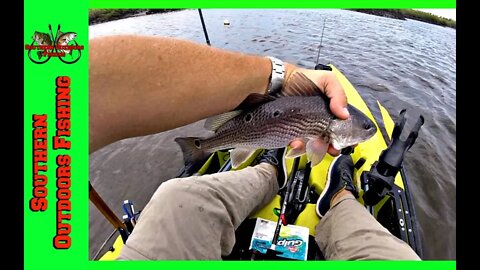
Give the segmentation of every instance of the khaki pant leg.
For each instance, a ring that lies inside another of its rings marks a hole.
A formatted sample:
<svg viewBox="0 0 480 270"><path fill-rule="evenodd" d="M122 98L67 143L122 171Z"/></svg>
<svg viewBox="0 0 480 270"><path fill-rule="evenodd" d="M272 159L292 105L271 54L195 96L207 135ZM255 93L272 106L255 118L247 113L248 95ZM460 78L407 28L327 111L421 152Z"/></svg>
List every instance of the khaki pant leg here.
<svg viewBox="0 0 480 270"><path fill-rule="evenodd" d="M270 201L278 191L278 186L275 168L269 164L263 163L253 167L248 167L239 171L232 171L210 175L173 179L162 184L157 190L143 211L137 224L122 250L118 259L123 260L220 260L222 255L229 255L235 243L235 229L253 212L259 209Z"/></svg>
<svg viewBox="0 0 480 270"><path fill-rule="evenodd" d="M361 204L357 202L353 195L345 196L342 200L341 200L329 210L317 226L315 239L327 260L421 260L418 256L411 248L408 244L394 236L375 219Z"/></svg>

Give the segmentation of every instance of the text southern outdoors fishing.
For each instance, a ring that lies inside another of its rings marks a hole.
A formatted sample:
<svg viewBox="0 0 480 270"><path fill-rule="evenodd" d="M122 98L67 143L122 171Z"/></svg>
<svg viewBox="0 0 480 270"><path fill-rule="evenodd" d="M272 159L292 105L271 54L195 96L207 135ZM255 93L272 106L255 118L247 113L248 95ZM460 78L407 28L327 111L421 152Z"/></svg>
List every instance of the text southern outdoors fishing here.
<svg viewBox="0 0 480 270"><path fill-rule="evenodd" d="M54 150L71 150L70 131L71 126L70 115L70 77L66 76L58 76L56 79L56 96L55 100L56 108L55 122L56 130L51 143L47 135L48 128L47 124L48 120L48 114L32 114L32 133L33 163L32 172L33 176L32 189L32 197L29 201L29 207L32 212L44 212L51 204L47 198L47 195L49 191L47 187L48 179L47 173L48 169L47 164L49 153L48 145L51 144ZM71 169L70 165L72 160L71 155L62 153L56 156L56 201L54 204L56 207L56 233L53 237L53 246L57 249L68 249L71 245L71 226L69 222L71 219L71 204L70 200L71 196Z"/></svg>

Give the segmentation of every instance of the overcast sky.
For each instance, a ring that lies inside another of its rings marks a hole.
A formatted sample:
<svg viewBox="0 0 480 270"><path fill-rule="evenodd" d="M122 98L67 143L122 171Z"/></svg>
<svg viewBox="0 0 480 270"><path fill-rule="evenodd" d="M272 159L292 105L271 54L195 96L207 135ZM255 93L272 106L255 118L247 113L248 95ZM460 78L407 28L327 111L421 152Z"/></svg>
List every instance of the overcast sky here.
<svg viewBox="0 0 480 270"><path fill-rule="evenodd" d="M456 21L456 9L442 9L438 8L440 9L416 9L418 10L434 14L435 15L450 19L452 19Z"/></svg>

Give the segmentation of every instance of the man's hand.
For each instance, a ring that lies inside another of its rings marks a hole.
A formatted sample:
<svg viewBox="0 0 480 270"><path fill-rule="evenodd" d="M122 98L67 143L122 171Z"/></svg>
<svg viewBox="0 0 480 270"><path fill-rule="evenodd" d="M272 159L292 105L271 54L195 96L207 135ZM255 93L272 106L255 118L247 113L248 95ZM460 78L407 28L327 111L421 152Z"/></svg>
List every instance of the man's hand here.
<svg viewBox="0 0 480 270"><path fill-rule="evenodd" d="M286 83L288 83L288 79L296 72L301 72L307 76L311 80L318 85L321 90L330 98L330 109L334 115L341 119L346 119L350 116L347 107L347 98L343 88L333 72L329 71L319 70L314 70L299 68L295 68L293 71L289 72L286 79ZM305 148L305 144L301 139L290 142L290 146L295 149L300 149ZM340 150L338 150L329 145L328 153L333 156L337 156L340 154Z"/></svg>

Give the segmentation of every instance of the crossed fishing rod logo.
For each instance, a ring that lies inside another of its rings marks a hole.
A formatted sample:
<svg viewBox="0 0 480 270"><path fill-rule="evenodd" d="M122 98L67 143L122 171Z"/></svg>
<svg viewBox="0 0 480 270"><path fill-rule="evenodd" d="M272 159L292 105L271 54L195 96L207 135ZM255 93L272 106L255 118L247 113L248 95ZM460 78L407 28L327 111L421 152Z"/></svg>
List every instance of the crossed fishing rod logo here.
<svg viewBox="0 0 480 270"><path fill-rule="evenodd" d="M35 31L32 37L33 40L31 45L25 45L25 48L28 52L28 58L33 62L37 64L42 64L48 62L51 57L58 57L63 63L72 64L76 62L80 59L82 50L84 49L84 45L79 45L75 39L78 35L74 32L66 32L64 33L60 31L60 23L54 36L51 25L48 25L50 33L44 33Z"/></svg>

